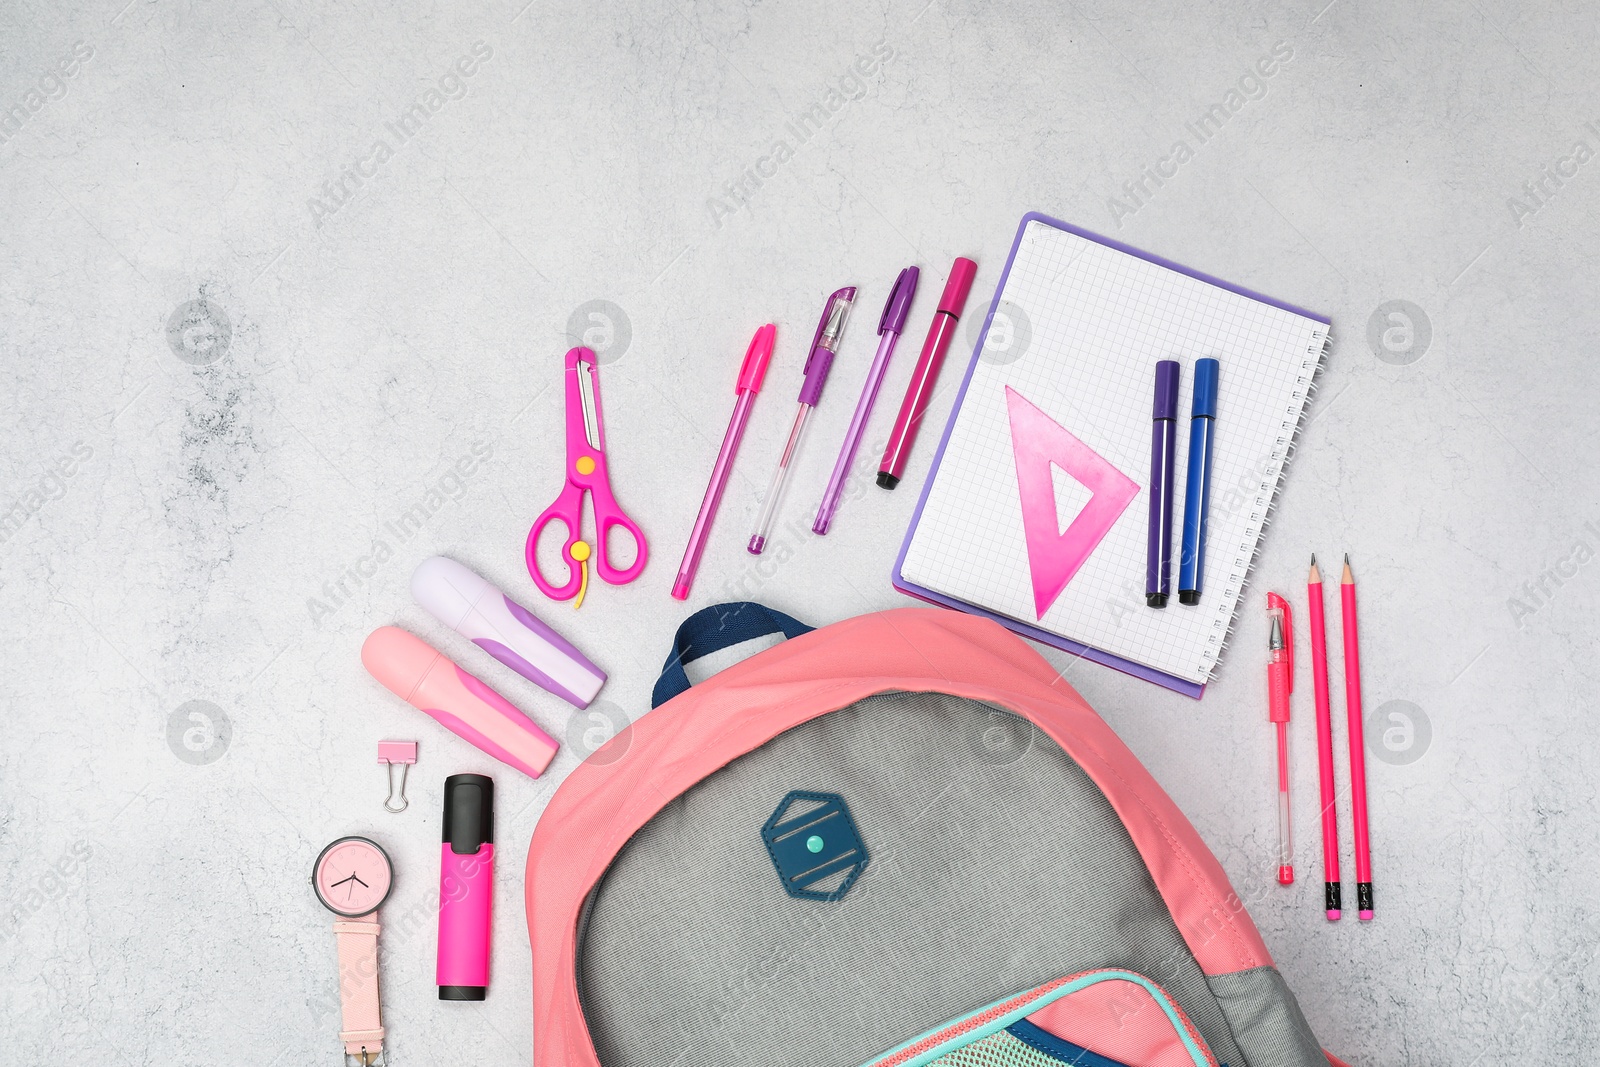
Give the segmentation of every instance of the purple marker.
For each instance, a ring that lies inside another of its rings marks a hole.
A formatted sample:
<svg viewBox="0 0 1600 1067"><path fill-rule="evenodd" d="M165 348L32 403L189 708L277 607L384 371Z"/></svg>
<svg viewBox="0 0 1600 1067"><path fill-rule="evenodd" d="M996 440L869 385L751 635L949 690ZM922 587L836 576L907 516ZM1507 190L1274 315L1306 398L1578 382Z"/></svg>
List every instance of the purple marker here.
<svg viewBox="0 0 1600 1067"><path fill-rule="evenodd" d="M810 414L818 402L833 361L856 291L855 287L846 287L834 292L829 298L818 325L804 368L804 378L798 401L798 410L747 549L752 554L760 554L764 549L775 517L789 469L794 458Z"/></svg>
<svg viewBox="0 0 1600 1067"><path fill-rule="evenodd" d="M812 527L814 534L826 535L840 500L846 478L853 463L894 348L903 329L919 278L919 268L912 266L901 271L885 304L878 329L881 339L830 479Z"/></svg>
<svg viewBox="0 0 1600 1067"><path fill-rule="evenodd" d="M1149 486L1149 519L1147 549L1146 598L1149 607L1165 608L1170 594L1170 549L1175 471L1175 446L1180 367L1177 361L1163 360L1156 363L1151 470Z"/></svg>
<svg viewBox="0 0 1600 1067"><path fill-rule="evenodd" d="M607 677L566 640L483 577L451 558L436 556L423 561L413 573L411 587L414 598L434 616L517 673L580 709L589 706Z"/></svg>

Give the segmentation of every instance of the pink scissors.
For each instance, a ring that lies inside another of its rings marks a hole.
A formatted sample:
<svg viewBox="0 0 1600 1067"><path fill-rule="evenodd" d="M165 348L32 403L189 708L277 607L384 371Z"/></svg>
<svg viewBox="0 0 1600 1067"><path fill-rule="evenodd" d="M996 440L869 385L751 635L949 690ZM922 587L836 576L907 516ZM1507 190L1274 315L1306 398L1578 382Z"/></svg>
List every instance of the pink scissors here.
<svg viewBox="0 0 1600 1067"><path fill-rule="evenodd" d="M571 349L565 356L566 484L553 503L536 519L526 540L525 559L531 578L543 593L555 600L577 599L576 607L580 607L587 588L589 562L592 556L595 570L609 584L627 584L641 574L649 555L643 530L623 513L612 494L609 482L594 352L585 346ZM570 571L566 583L557 587L538 570L537 545L544 528L555 520L565 525L568 537L560 552ZM611 566L607 548L609 531L620 526L632 536L636 546L636 559L623 571ZM590 493L597 531L594 547L582 539L583 494Z"/></svg>

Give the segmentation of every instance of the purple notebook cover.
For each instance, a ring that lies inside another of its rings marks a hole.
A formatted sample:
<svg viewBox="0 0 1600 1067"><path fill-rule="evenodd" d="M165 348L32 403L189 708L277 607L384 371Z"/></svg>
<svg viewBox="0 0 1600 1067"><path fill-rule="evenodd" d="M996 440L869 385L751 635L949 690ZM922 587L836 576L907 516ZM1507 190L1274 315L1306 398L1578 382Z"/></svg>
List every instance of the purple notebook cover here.
<svg viewBox="0 0 1600 1067"><path fill-rule="evenodd" d="M892 583L900 592L931 603L991 619L1024 636L1165 687L1198 700L1204 693L1205 686L1049 632L1039 627L915 584L903 578L902 568L964 400L991 324L993 311L1004 289L1028 224L1038 222L1178 272L1236 294L1331 326L1329 319L1225 281L1036 212L1029 212L1022 218L954 404L894 566Z"/></svg>

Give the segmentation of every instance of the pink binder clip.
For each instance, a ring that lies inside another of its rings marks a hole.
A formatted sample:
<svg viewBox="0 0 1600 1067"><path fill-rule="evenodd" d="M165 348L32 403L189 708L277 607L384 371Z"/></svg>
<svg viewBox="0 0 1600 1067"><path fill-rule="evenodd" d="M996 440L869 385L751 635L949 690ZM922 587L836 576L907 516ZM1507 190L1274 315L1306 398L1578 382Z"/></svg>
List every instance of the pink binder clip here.
<svg viewBox="0 0 1600 1067"><path fill-rule="evenodd" d="M388 765L389 785L389 794L384 803L385 809L393 813L403 812L409 806L405 794L405 786L409 766L417 762L418 743L413 741L380 740L378 747L378 763ZM402 768L397 791L393 769L397 764ZM398 806L393 805L398 797Z"/></svg>

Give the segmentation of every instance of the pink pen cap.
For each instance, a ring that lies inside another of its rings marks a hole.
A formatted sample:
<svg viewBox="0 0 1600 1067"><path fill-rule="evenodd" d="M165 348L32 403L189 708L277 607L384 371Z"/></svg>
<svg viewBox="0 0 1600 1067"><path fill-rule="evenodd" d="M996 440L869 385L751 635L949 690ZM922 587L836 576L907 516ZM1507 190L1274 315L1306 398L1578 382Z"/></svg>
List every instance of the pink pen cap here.
<svg viewBox="0 0 1600 1067"><path fill-rule="evenodd" d="M547 768L560 746L509 701L416 636L397 627L387 626L375 630L364 642L360 658L370 674L390 691L493 757L535 778Z"/></svg>
<svg viewBox="0 0 1600 1067"><path fill-rule="evenodd" d="M736 395L748 392L759 392L769 365L775 341L776 325L769 322L757 330L751 341L741 366L736 386Z"/></svg>

